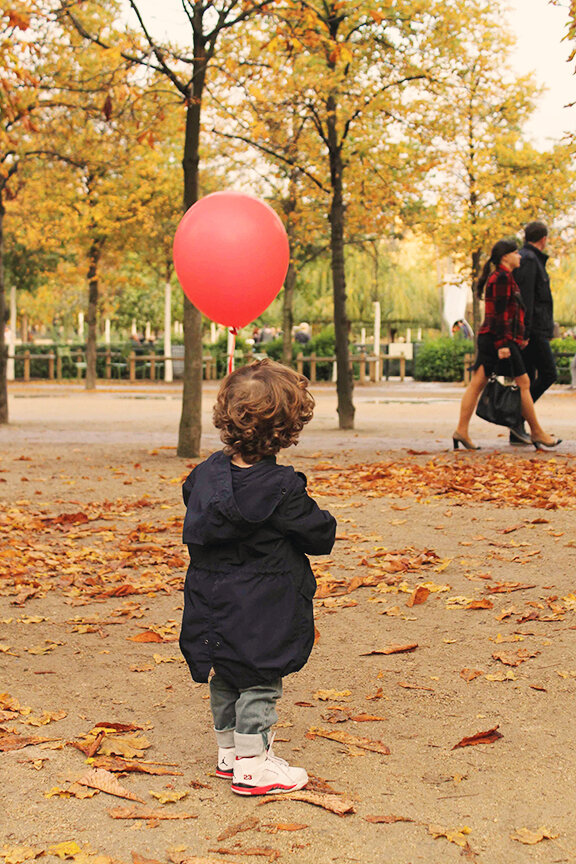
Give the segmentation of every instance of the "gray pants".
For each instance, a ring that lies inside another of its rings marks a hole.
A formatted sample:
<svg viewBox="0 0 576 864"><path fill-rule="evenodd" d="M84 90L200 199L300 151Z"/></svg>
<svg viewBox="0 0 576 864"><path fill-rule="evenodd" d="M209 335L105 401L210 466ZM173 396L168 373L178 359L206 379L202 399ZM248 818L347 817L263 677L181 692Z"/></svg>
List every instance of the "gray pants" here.
<svg viewBox="0 0 576 864"><path fill-rule="evenodd" d="M234 747L238 756L255 756L263 752L268 744L269 729L279 719L276 710L276 702L282 694L282 679L280 678L268 684L242 689L235 688L215 672L210 681L210 703L219 747Z"/></svg>

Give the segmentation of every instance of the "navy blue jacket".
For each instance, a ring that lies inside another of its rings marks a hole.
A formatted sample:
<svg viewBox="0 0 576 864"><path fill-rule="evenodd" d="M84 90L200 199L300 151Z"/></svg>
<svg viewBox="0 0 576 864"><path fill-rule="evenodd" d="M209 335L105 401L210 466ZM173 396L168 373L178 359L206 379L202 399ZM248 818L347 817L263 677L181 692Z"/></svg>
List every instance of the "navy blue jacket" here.
<svg viewBox="0 0 576 864"><path fill-rule="evenodd" d="M524 322L526 339L530 339L532 335L552 338L554 330L553 303L549 278L546 268L546 263L549 256L532 244L526 243L520 251L521 263L513 274L520 290L525 307L525 315Z"/></svg>
<svg viewBox="0 0 576 864"><path fill-rule="evenodd" d="M335 541L336 520L330 513L321 509L306 493L306 477L290 467L278 465L274 457L268 457L246 469L232 469L230 457L219 451L195 468L184 483L183 494L187 510L184 522L183 540L188 546L190 560L184 590L184 607L180 646L195 681L206 682L211 668L239 689L264 684L300 669L308 659L314 640L313 604L316 583L307 555L329 554ZM232 470L239 470L236 494L233 487Z"/></svg>

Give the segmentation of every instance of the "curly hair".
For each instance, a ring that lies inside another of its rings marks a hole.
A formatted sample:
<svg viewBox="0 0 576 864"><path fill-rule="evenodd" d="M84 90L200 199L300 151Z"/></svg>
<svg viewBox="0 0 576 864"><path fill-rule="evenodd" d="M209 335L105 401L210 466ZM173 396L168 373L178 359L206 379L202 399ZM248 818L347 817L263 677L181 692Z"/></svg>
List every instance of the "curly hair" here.
<svg viewBox="0 0 576 864"><path fill-rule="evenodd" d="M233 372L225 378L220 387L213 413L213 421L225 446L224 451L229 454L239 454L246 463L252 464L267 456L274 455L282 449L296 444L303 426L313 418L314 400L308 389L308 380L290 368L266 358L252 363Z"/></svg>

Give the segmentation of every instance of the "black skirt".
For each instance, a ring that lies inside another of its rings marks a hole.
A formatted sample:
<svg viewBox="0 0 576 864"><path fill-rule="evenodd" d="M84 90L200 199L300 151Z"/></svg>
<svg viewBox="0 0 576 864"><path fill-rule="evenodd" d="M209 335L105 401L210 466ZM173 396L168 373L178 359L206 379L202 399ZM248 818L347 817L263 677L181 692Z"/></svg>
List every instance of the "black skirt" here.
<svg viewBox="0 0 576 864"><path fill-rule="evenodd" d="M493 336L489 333L482 333L478 335L477 356L472 368L473 372L483 366L485 374L488 378L493 372L510 377L516 378L527 373L521 349L516 342L508 341L507 346L510 350L511 357L504 359L499 359Z"/></svg>

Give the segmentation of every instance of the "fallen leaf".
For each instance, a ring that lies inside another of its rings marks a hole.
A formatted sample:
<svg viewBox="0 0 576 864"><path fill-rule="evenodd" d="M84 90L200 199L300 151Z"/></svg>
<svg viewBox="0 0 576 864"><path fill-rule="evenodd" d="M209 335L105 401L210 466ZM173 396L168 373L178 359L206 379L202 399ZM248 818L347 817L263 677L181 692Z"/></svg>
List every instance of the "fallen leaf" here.
<svg viewBox="0 0 576 864"><path fill-rule="evenodd" d="M430 590L422 585L420 585L415 589L406 603L406 607L412 607L416 605L421 605L427 600L430 595Z"/></svg>
<svg viewBox="0 0 576 864"><path fill-rule="evenodd" d="M539 655L540 651L531 651L526 648L519 648L516 653L511 652L499 651L493 652L492 655L493 659L498 660L505 665L516 667L529 659Z"/></svg>
<svg viewBox="0 0 576 864"><path fill-rule="evenodd" d="M462 740L452 747L452 750L463 747L486 743L492 743L504 736L498 732L499 725L497 725L489 730L477 733L472 736L463 738Z"/></svg>
<svg viewBox="0 0 576 864"><path fill-rule="evenodd" d="M258 802L259 806L277 801L296 800L323 808L340 816L356 812L354 805L351 801L347 800L336 795L325 794L303 790L294 792L284 793L277 795L267 795Z"/></svg>
<svg viewBox="0 0 576 864"><path fill-rule="evenodd" d="M468 845L467 835L471 833L471 830L467 825L460 829L446 830L438 826L433 825L429 825L428 828L430 834L436 839L440 837L444 837L451 842L454 843L462 848L466 848Z"/></svg>
<svg viewBox="0 0 576 864"><path fill-rule="evenodd" d="M97 789L111 795L145 803L144 801L132 792L123 787L112 773L100 768L93 768L76 781L79 785L86 786Z"/></svg>
<svg viewBox="0 0 576 864"><path fill-rule="evenodd" d="M143 808L121 806L108 810L108 814L115 819L126 819L167 820L199 818L197 814L181 813L176 813L164 810L154 810L150 808L141 809Z"/></svg>
<svg viewBox="0 0 576 864"><path fill-rule="evenodd" d="M133 641L139 643L160 643L164 642L163 637L159 634L150 630L148 630L127 638L129 641Z"/></svg>
<svg viewBox="0 0 576 864"><path fill-rule="evenodd" d="M364 817L367 822L375 824L391 824L399 822L414 822L415 820L409 817L405 817L393 815L381 816L375 815Z"/></svg>
<svg viewBox="0 0 576 864"><path fill-rule="evenodd" d="M175 791L157 792L150 791L150 795L158 800L161 804L174 803L185 798L189 794L187 790L181 791Z"/></svg>
<svg viewBox="0 0 576 864"><path fill-rule="evenodd" d="M346 732L337 730L325 730L319 727L311 727L305 736L311 738L320 737L339 742L345 744L385 755L389 755L391 751L382 741L375 741L365 738L354 736Z"/></svg>
<svg viewBox="0 0 576 864"><path fill-rule="evenodd" d="M215 839L220 842L230 838L241 832L244 832L252 829L259 825L259 820L253 817L249 817L241 822L229 827Z"/></svg>
<svg viewBox="0 0 576 864"><path fill-rule="evenodd" d="M393 644L383 649L374 649L368 652L364 652L359 656L385 655L389 655L397 653L401 653L410 652L414 650L418 647L418 643L410 643L405 645Z"/></svg>
<svg viewBox="0 0 576 864"><path fill-rule="evenodd" d="M494 603L487 598L481 598L483 599L473 601L467 604L465 608L469 610L480 609L490 609L494 608Z"/></svg>
<svg viewBox="0 0 576 864"><path fill-rule="evenodd" d="M466 667L461 670L460 675L465 681L469 682L480 676L484 674L482 670L472 669Z"/></svg>
<svg viewBox="0 0 576 864"><path fill-rule="evenodd" d="M239 846L235 846L234 849L219 848L207 850L210 852L215 852L224 855L260 856L268 858L270 862L277 860L281 855L280 851L269 847L258 847L248 848Z"/></svg>
<svg viewBox="0 0 576 864"><path fill-rule="evenodd" d="M151 775L177 775L181 776L182 772L174 769L174 767L167 767L160 764L131 760L127 760L120 757L97 756L93 759L92 766L98 768L103 768L109 771L125 773L126 772L134 772L143 773Z"/></svg>
<svg viewBox="0 0 576 864"><path fill-rule="evenodd" d="M81 852L81 849L75 841L67 841L51 846L46 850L46 854L51 855L55 855L63 859L70 857L73 857Z"/></svg>
<svg viewBox="0 0 576 864"><path fill-rule="evenodd" d="M555 839L560 835L556 834L553 834L548 830L544 828L540 828L535 831L526 828L522 828L517 830L514 834L510 835L512 839L527 845L533 845L545 839Z"/></svg>
<svg viewBox="0 0 576 864"><path fill-rule="evenodd" d="M5 864L23 864L23 862L35 859L44 855L44 849L24 845L8 846L6 845L0 848L0 855L4 856L4 860Z"/></svg>
<svg viewBox="0 0 576 864"><path fill-rule="evenodd" d="M37 736L21 736L15 733L7 733L9 734L0 735L0 751L6 752L9 751L18 750L28 746L31 746L45 742L54 741L59 739Z"/></svg>
<svg viewBox="0 0 576 864"><path fill-rule="evenodd" d="M318 699L322 701L346 701L351 694L351 691L347 690L342 691L332 690L317 690L313 695L315 699Z"/></svg>

